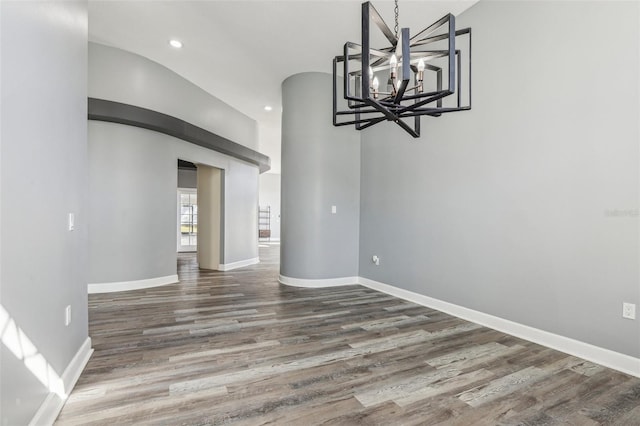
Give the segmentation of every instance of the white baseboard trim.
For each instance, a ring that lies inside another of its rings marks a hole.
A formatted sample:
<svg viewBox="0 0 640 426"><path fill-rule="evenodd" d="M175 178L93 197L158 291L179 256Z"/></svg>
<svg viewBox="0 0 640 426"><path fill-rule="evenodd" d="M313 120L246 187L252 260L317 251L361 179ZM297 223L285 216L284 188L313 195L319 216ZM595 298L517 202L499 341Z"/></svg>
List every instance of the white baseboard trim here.
<svg viewBox="0 0 640 426"><path fill-rule="evenodd" d="M61 376L63 382L66 395L69 395L76 383L94 351L91 346L92 342L91 338L87 337Z"/></svg>
<svg viewBox="0 0 640 426"><path fill-rule="evenodd" d="M254 258L230 263L226 264L219 264L218 270L221 271L228 271L239 268L256 264L258 264L260 261L258 257Z"/></svg>
<svg viewBox="0 0 640 426"><path fill-rule="evenodd" d="M91 338L88 336L66 368L61 377L64 387L64 392L66 396L63 398L54 392L49 393L30 422L28 426L34 426L53 425L63 406L90 358L93 352L91 345Z"/></svg>
<svg viewBox="0 0 640 426"><path fill-rule="evenodd" d="M327 279L302 279L287 277L279 274L279 282L286 285L298 287L313 288L333 287L337 286L354 285L358 284L359 277L355 276L351 277L347 277Z"/></svg>
<svg viewBox="0 0 640 426"><path fill-rule="evenodd" d="M433 298L362 277L358 277L359 284L378 291L464 319L529 341L611 368L636 377L640 377L640 359L589 344L494 316Z"/></svg>
<svg viewBox="0 0 640 426"><path fill-rule="evenodd" d="M300 287L318 288L348 285L356 283L372 289L424 306L512 335L604 366L640 378L640 359L549 332L484 313L386 284L362 277L348 277L329 279L302 279L292 278L280 275L279 282L283 284Z"/></svg>
<svg viewBox="0 0 640 426"><path fill-rule="evenodd" d="M142 289L166 285L176 283L179 281L177 275L171 275L167 276L133 281L102 283L92 283L88 284L88 294L117 292Z"/></svg>

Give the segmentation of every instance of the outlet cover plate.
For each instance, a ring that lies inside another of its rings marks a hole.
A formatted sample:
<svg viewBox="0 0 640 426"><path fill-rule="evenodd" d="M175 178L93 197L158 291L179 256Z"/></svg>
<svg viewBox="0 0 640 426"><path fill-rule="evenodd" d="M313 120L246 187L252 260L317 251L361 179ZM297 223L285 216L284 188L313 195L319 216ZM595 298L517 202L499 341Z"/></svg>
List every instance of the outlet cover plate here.
<svg viewBox="0 0 640 426"><path fill-rule="evenodd" d="M635 320L636 316L636 305L632 303L625 303L627 302L623 303L623 318L625 318Z"/></svg>

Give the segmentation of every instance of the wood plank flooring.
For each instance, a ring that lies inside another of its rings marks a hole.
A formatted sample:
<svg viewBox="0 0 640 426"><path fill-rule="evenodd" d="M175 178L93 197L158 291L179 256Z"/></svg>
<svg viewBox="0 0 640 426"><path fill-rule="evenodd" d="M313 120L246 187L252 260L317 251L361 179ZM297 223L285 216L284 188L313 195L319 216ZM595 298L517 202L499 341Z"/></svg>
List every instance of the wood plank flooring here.
<svg viewBox="0 0 640 426"><path fill-rule="evenodd" d="M357 285L326 289L300 289L277 284L279 246L261 247L261 264L228 272L199 271L193 255L181 255L178 262L180 283L153 289L89 296L90 333L96 350L57 420L58 425L139 425L226 424L249 425L618 425L640 425L640 379L465 321Z"/></svg>

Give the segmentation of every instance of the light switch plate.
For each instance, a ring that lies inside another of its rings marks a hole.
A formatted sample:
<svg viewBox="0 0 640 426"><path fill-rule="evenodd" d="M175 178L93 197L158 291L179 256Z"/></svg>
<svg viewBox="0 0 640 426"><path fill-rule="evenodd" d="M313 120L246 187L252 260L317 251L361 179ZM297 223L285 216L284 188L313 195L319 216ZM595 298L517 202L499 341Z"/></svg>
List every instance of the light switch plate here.
<svg viewBox="0 0 640 426"><path fill-rule="evenodd" d="M69 326L71 322L71 305L67 305L65 309L65 326Z"/></svg>
<svg viewBox="0 0 640 426"><path fill-rule="evenodd" d="M75 228L75 217L74 213L69 213L68 218L68 229L69 231L73 231Z"/></svg>

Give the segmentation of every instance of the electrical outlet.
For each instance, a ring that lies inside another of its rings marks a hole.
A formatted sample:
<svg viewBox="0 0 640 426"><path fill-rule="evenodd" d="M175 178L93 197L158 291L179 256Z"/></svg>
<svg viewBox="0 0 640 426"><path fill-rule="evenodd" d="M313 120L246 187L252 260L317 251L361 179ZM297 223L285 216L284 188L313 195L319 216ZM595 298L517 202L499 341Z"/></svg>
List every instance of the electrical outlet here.
<svg viewBox="0 0 640 426"><path fill-rule="evenodd" d="M333 205L332 205L331 209L331 213L334 214L338 213L337 212L337 206Z"/></svg>
<svg viewBox="0 0 640 426"><path fill-rule="evenodd" d="M635 320L636 316L636 305L632 303L625 303L627 302L623 303L623 311L622 315L624 319L625 318Z"/></svg>
<svg viewBox="0 0 640 426"><path fill-rule="evenodd" d="M69 326L71 322L71 305L67 305L65 309L65 326Z"/></svg>
<svg viewBox="0 0 640 426"><path fill-rule="evenodd" d="M380 262L380 258L376 255L373 255L372 258L372 262L377 266L379 266Z"/></svg>

